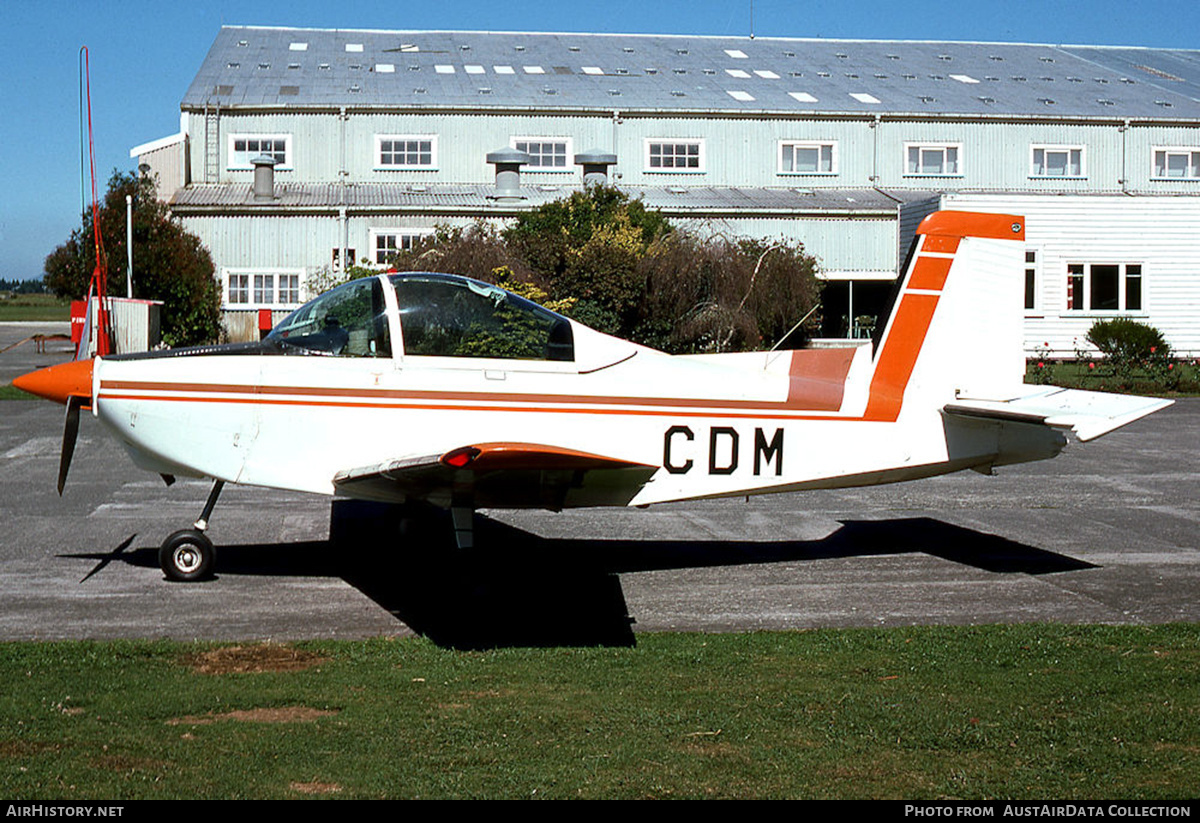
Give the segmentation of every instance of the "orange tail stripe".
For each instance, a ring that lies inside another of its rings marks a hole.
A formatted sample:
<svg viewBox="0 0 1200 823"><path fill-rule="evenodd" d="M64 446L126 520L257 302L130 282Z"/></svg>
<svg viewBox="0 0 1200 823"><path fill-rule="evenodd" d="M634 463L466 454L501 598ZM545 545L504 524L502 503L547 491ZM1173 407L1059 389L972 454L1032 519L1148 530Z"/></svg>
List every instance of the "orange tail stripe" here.
<svg viewBox="0 0 1200 823"><path fill-rule="evenodd" d="M945 284L952 262L951 258L919 257L915 262L908 287L915 289L941 291Z"/></svg>
<svg viewBox="0 0 1200 823"><path fill-rule="evenodd" d="M881 350L871 385L864 419L891 422L897 419L902 405L904 393L927 334L938 300L937 295L905 294L902 298Z"/></svg>

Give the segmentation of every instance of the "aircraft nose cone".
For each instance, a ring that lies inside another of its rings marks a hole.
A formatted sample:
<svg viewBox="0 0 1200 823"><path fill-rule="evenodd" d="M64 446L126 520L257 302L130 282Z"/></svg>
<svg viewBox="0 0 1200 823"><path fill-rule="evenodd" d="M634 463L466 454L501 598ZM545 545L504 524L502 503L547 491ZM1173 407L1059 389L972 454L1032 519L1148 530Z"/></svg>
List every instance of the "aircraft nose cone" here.
<svg viewBox="0 0 1200 823"><path fill-rule="evenodd" d="M69 396L75 395L91 398L92 391L93 359L66 362L22 375L13 380L12 386L27 392L65 405Z"/></svg>

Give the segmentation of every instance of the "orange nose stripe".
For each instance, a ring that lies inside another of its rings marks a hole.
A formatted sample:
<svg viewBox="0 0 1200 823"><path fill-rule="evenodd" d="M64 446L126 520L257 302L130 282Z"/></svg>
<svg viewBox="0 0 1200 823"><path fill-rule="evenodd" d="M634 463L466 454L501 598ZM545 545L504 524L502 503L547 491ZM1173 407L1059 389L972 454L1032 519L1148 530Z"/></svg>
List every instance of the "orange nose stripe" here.
<svg viewBox="0 0 1200 823"><path fill-rule="evenodd" d="M27 392L66 405L68 397L73 395L91 398L92 392L93 359L69 362L49 367L20 376L13 380L13 386Z"/></svg>

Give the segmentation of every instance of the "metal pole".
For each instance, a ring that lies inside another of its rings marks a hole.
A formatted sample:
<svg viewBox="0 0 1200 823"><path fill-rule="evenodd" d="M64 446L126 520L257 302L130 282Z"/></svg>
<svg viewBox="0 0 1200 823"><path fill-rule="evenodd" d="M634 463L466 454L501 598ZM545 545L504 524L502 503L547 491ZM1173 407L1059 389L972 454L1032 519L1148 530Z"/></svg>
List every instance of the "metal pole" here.
<svg viewBox="0 0 1200 823"><path fill-rule="evenodd" d="M132 278L133 266L132 243L132 196L126 195L127 217L127 298L132 299Z"/></svg>

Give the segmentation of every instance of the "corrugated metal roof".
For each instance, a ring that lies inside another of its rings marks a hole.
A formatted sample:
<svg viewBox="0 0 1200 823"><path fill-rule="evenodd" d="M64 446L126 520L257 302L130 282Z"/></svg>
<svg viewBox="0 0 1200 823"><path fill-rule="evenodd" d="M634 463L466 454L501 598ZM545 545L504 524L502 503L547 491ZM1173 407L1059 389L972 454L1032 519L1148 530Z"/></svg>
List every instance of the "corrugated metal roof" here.
<svg viewBox="0 0 1200 823"><path fill-rule="evenodd" d="M1200 51L960 42L870 41L644 35L370 31L227 27L221 30L183 101L183 107L336 107L500 109L822 113L1200 119Z"/></svg>
<svg viewBox="0 0 1200 823"><path fill-rule="evenodd" d="M497 200L495 187L483 185L425 185L417 187L401 183L364 183L360 184L290 183L276 185L276 198L266 203L255 200L251 183L192 185L177 192L170 207L180 215L215 210L331 210L344 206L351 210L416 211L436 215L439 211L485 213L490 210L511 211L532 208L569 195L574 189L569 186L523 186L520 201ZM887 194L875 189L821 189L729 187L630 187L621 189L652 208L671 213L703 213L722 212L790 214L812 212L895 213L898 202L927 198L931 193L907 191Z"/></svg>

